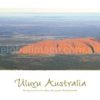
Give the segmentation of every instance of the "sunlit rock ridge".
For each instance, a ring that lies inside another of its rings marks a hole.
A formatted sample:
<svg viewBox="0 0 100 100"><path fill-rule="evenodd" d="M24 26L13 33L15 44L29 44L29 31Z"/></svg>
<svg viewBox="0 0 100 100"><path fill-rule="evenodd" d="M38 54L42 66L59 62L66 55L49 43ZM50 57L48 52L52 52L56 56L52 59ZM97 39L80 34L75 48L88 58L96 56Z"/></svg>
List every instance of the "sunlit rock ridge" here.
<svg viewBox="0 0 100 100"><path fill-rule="evenodd" d="M35 55L50 55L65 54L99 54L100 52L100 41L94 38L65 38L67 39L55 40L45 40L37 42L24 46L21 48L20 49L18 53L20 54Z"/></svg>

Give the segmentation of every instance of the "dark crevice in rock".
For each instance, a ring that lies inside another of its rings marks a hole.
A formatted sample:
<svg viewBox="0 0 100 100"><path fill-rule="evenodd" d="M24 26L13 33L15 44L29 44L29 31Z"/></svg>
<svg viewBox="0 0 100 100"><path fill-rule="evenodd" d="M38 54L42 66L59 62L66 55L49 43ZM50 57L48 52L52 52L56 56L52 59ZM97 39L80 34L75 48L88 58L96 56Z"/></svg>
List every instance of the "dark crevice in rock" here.
<svg viewBox="0 0 100 100"><path fill-rule="evenodd" d="M94 47L92 45L88 44L88 45L91 49L92 53L95 53Z"/></svg>
<svg viewBox="0 0 100 100"><path fill-rule="evenodd" d="M59 44L57 44L56 47L59 48Z"/></svg>
<svg viewBox="0 0 100 100"><path fill-rule="evenodd" d="M95 53L94 47L90 44L88 43L84 43L88 46L89 46L93 54L94 53Z"/></svg>

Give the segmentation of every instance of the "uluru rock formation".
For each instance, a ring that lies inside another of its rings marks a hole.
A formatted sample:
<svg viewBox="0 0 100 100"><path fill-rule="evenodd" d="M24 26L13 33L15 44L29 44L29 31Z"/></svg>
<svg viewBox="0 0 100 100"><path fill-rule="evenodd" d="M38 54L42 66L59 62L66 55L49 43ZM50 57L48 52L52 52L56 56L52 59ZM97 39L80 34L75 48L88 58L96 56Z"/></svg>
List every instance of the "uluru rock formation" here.
<svg viewBox="0 0 100 100"><path fill-rule="evenodd" d="M30 44L21 48L20 47L19 54L37 55L49 55L64 54L94 54L92 53L96 54L100 53L100 41L97 40L93 38L65 38L67 39L55 40L45 40Z"/></svg>

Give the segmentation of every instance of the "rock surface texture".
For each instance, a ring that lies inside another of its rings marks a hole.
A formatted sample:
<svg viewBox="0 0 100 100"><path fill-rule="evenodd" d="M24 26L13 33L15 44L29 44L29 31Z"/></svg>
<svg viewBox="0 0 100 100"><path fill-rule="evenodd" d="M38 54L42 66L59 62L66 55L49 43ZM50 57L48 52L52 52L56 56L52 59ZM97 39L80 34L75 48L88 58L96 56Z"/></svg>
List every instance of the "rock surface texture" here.
<svg viewBox="0 0 100 100"><path fill-rule="evenodd" d="M69 39L65 38L67 39L55 40L45 40L30 44L21 48L20 49L18 53L21 54L36 55L49 55L64 54L99 54L100 52L100 41L97 40L93 38L67 38Z"/></svg>

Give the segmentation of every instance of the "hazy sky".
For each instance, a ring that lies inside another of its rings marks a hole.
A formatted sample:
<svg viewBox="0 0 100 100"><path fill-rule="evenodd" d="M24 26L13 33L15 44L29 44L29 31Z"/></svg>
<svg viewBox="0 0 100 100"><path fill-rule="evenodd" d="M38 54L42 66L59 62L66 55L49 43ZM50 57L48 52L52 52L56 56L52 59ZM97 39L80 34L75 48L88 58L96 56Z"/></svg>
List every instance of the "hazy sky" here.
<svg viewBox="0 0 100 100"><path fill-rule="evenodd" d="M27 12L100 12L100 0L0 0L0 12L24 12L22 11Z"/></svg>

